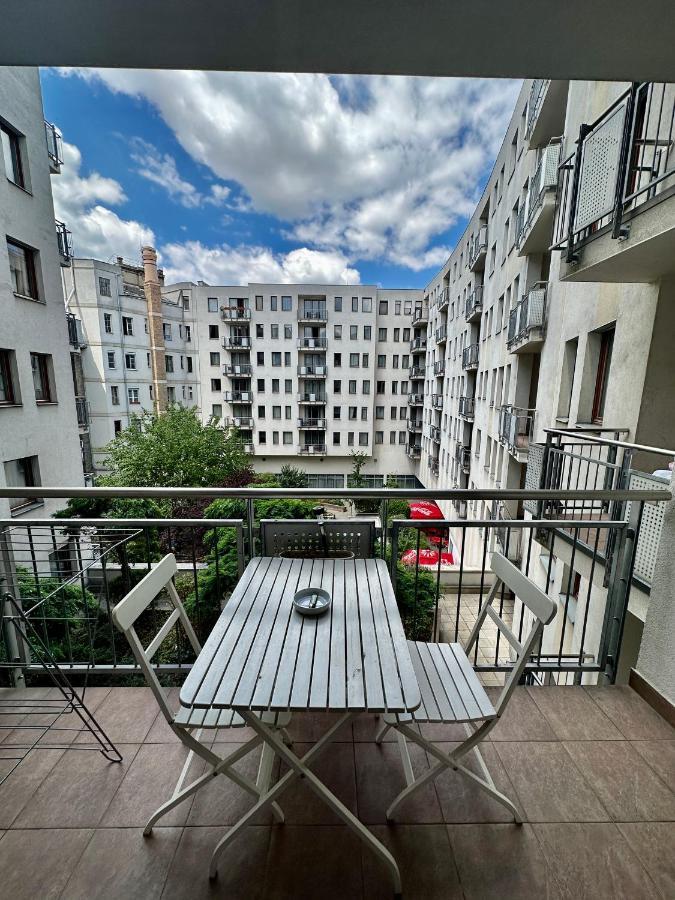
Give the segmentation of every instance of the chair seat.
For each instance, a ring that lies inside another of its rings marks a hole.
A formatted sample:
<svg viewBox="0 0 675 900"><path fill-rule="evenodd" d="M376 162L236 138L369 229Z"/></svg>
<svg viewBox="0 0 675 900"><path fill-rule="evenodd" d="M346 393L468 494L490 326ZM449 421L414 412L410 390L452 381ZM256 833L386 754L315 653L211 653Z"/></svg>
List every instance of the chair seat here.
<svg viewBox="0 0 675 900"><path fill-rule="evenodd" d="M458 723L482 721L496 717L496 711L479 680L460 644L430 643L407 641L412 662L419 684L422 701L415 713L384 717L384 721L391 725L390 720L402 723Z"/></svg>
<svg viewBox="0 0 675 900"><path fill-rule="evenodd" d="M236 728L245 727L247 723L238 713L231 709L224 709L189 707L181 706L174 718L174 724L187 728L215 729L220 728ZM281 728L287 726L291 719L291 714L285 712L281 713L265 712L261 715L265 723Z"/></svg>

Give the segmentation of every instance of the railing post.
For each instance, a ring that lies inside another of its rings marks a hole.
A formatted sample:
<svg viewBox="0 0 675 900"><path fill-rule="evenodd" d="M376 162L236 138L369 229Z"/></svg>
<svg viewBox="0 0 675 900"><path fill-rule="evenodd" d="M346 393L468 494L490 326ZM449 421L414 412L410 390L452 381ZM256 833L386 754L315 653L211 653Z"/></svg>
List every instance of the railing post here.
<svg viewBox="0 0 675 900"><path fill-rule="evenodd" d="M622 137L622 141L615 190L613 217L612 238L617 239L626 235L627 231L622 228L623 199L626 182L630 152L633 141L633 134L635 123L634 118L636 99L640 82L633 82L630 91L627 102Z"/></svg>
<svg viewBox="0 0 675 900"><path fill-rule="evenodd" d="M567 231L567 246L565 260L568 264L576 261L576 255L574 252L574 221L576 210L580 178L581 163L583 148L583 143L591 128L583 122L580 127L575 157L570 196L569 217Z"/></svg>
<svg viewBox="0 0 675 900"><path fill-rule="evenodd" d="M394 520L392 523L391 542L390 549L390 575L395 596L396 596L397 571L398 549L398 521Z"/></svg>
<svg viewBox="0 0 675 900"><path fill-rule="evenodd" d="M246 501L247 515L247 527L248 545L249 559L253 558L255 554L254 549L254 502L253 498L248 498Z"/></svg>
<svg viewBox="0 0 675 900"><path fill-rule="evenodd" d="M0 617L3 621L2 630L9 659L20 660L22 664L26 665L30 664L30 647L23 639L20 646L17 640L16 628L10 622L9 617L16 616L9 599L4 599L6 593L14 598L15 604L20 608L21 602L17 581L15 577L16 567L10 540L10 528L1 528L0 533ZM24 669L18 666L10 669L10 678L13 688L26 688Z"/></svg>

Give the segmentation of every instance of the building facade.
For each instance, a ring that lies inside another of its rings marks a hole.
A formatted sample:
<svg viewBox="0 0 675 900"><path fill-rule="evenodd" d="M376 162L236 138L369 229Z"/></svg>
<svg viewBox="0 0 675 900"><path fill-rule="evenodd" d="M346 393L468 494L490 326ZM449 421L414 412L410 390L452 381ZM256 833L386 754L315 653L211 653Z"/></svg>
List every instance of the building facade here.
<svg viewBox="0 0 675 900"><path fill-rule="evenodd" d="M59 133L44 119L38 70L25 68L7 68L0 70L0 288L0 305L3 311L0 332L0 486L81 485L83 481L82 454L74 389L76 376L63 306L60 271L71 263L70 236L63 223L55 223L50 177L57 176L62 164ZM0 502L0 517L48 516L61 504L57 499L37 502L16 498Z"/></svg>

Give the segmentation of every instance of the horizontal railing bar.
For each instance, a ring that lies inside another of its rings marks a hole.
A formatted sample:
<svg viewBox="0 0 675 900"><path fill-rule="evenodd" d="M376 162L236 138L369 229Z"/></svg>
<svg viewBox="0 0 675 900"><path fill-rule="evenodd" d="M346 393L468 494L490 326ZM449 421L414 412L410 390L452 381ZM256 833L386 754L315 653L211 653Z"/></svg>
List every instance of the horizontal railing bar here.
<svg viewBox="0 0 675 900"><path fill-rule="evenodd" d="M13 527L19 525L23 527L45 527L50 529L99 526L122 527L170 527L174 526L195 527L243 527L243 519L201 519L197 518L185 519L178 518L168 519L112 518L55 518L29 519L22 518L0 519L0 527Z"/></svg>
<svg viewBox="0 0 675 900"><path fill-rule="evenodd" d="M614 528L625 528L628 522L622 521L587 519L583 520L573 519L555 520L551 519L535 520L515 520L493 519L469 520L462 519L456 520L419 520L395 519L390 523L395 528L442 529L453 527L469 528L476 527L495 527L500 529L551 528L587 528L591 527Z"/></svg>
<svg viewBox="0 0 675 900"><path fill-rule="evenodd" d="M657 455L671 456L675 458L675 450L648 446L629 442L619 441L607 438L602 438L576 430L544 429L545 433L577 436L583 440L608 446L614 446Z"/></svg>
<svg viewBox="0 0 675 900"><path fill-rule="evenodd" d="M73 486L69 487L0 487L0 498L26 497L45 498L183 498L207 497L231 499L315 499L336 498L419 499L425 496L435 499L489 500L493 499L534 500L614 500L621 501L660 500L669 499L669 495L663 490L599 490L453 489L365 488L268 488L262 489L240 488L191 487L170 488L152 487L86 487ZM17 516L10 521L19 525L24 520Z"/></svg>

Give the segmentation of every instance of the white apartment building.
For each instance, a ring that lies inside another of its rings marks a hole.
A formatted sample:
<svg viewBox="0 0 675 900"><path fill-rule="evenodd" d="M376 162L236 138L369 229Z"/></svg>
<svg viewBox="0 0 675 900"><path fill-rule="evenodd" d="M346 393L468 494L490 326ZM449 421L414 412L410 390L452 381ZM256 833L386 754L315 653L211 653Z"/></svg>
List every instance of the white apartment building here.
<svg viewBox="0 0 675 900"><path fill-rule="evenodd" d="M60 277L61 266L69 266L71 254L69 234L63 223L55 223L49 173L58 174L61 165L60 138L54 127L44 121L38 70L31 68L3 68L0 72L0 260L0 306L3 310L0 328L0 486L82 485L83 473L68 330L64 315ZM18 498L0 501L0 517L48 516L62 504L58 499L33 502Z"/></svg>

